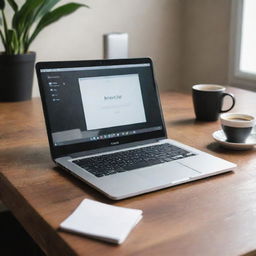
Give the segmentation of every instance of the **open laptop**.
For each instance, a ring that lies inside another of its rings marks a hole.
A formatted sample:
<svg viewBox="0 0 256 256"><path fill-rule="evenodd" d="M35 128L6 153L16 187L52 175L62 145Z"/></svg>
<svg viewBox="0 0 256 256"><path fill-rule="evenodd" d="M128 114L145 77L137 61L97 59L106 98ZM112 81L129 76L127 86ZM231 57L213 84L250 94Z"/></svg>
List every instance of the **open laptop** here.
<svg viewBox="0 0 256 256"><path fill-rule="evenodd" d="M36 67L51 153L54 162L88 184L112 199L117 200L203 178L232 170L236 165L175 141L168 139L162 113L156 84L154 79L152 61L148 58L139 58L137 59L101 60L85 61L49 62L38 62Z"/></svg>

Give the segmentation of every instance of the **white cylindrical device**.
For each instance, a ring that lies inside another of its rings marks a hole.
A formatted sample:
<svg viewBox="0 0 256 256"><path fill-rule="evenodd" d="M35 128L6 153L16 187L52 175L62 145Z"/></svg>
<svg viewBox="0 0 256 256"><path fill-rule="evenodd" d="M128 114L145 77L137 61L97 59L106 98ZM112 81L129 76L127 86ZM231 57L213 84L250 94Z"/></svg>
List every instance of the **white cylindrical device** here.
<svg viewBox="0 0 256 256"><path fill-rule="evenodd" d="M107 59L113 59L124 58L128 58L128 34L126 33L107 33L109 34L105 34L103 38L104 42L104 58Z"/></svg>

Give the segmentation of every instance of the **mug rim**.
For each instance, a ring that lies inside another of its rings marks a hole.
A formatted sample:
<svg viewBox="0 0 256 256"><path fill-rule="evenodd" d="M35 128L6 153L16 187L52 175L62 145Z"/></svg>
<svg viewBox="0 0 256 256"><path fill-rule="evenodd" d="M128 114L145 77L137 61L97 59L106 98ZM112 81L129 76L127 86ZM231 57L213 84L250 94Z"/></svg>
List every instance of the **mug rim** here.
<svg viewBox="0 0 256 256"><path fill-rule="evenodd" d="M221 124L226 126L240 128L246 128L253 127L255 124L255 117L251 115L247 114L239 113L223 113L225 114L221 114L220 117ZM228 120L228 117L239 118L247 118L251 120Z"/></svg>
<svg viewBox="0 0 256 256"><path fill-rule="evenodd" d="M192 88L193 90L206 92L210 92L225 91L226 88L224 86L215 84L195 84L197 85L193 85ZM205 87L216 87L216 89L203 90L201 89Z"/></svg>

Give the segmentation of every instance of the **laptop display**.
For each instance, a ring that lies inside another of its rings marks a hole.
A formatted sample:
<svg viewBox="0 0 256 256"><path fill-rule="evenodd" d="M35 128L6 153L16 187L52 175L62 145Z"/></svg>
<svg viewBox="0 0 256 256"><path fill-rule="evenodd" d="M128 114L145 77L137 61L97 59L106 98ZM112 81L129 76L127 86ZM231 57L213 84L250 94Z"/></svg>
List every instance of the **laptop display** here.
<svg viewBox="0 0 256 256"><path fill-rule="evenodd" d="M53 148L60 152L64 149L66 154L69 149L78 151L82 148L88 149L115 145L130 142L163 137L165 136L165 129L162 119L161 110L158 102L155 83L152 73L152 67L150 59L144 59L135 63L131 59L131 64L122 64L122 60L116 61L111 66L111 63L102 61L84 62L72 62L71 67L68 62L52 63L53 67L41 68L39 66L44 64L38 64L38 70L41 81L44 85L41 89L41 93L45 95L45 111L48 118L48 130Z"/></svg>

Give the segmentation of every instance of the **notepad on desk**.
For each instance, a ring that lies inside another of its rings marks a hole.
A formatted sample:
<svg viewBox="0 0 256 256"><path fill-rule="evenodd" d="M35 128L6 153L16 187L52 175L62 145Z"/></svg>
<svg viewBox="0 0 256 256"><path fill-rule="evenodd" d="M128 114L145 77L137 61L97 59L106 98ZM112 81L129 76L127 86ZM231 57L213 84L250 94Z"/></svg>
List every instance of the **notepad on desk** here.
<svg viewBox="0 0 256 256"><path fill-rule="evenodd" d="M84 199L72 214L59 225L64 230L65 230L89 236L98 239L113 243L120 244L124 241L130 232L141 219L142 217L142 211L140 210L114 206L102 203L92 200L88 199Z"/></svg>

